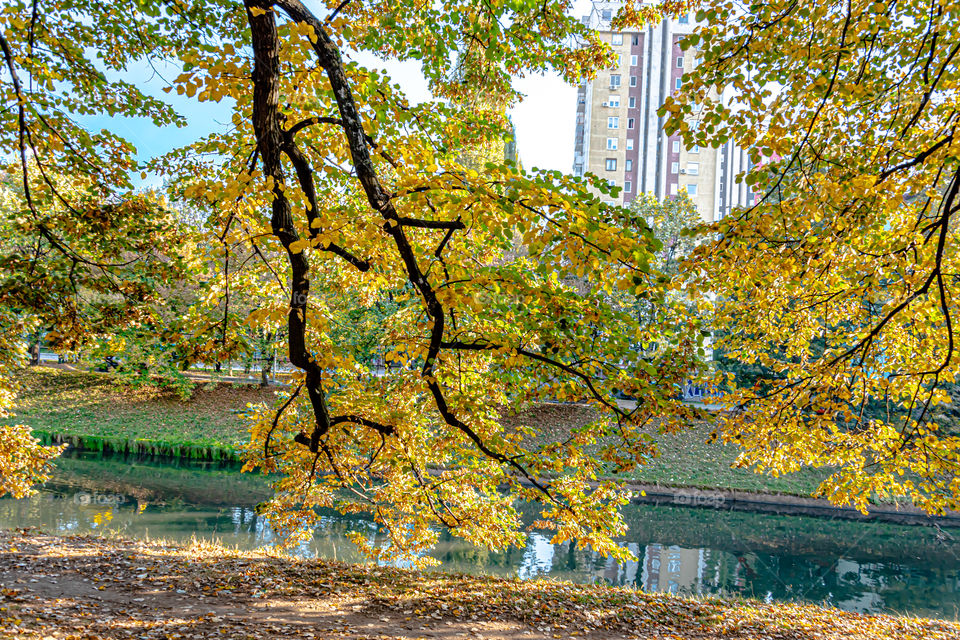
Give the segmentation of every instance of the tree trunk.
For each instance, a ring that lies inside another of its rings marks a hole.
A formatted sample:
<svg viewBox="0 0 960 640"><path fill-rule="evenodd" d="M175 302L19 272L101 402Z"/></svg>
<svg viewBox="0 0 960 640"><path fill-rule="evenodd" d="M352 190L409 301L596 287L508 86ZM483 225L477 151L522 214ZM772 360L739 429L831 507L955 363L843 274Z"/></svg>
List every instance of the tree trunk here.
<svg viewBox="0 0 960 640"><path fill-rule="evenodd" d="M270 360L265 360L261 367L260 386L264 388L268 387L270 383L269 379L271 371L271 364Z"/></svg>

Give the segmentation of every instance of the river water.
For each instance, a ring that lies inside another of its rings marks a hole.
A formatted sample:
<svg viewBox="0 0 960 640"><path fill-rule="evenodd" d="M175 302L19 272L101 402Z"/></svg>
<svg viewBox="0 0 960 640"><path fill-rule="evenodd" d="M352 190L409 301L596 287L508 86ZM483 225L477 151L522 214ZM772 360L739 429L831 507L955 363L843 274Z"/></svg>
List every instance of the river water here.
<svg viewBox="0 0 960 640"><path fill-rule="evenodd" d="M632 504L623 511L630 528L623 542L638 560L621 564L568 544L552 545L547 535L530 531L524 548L495 554L444 534L433 553L443 570L531 578L541 576L584 582L603 582L646 590L703 595L715 594L820 603L850 611L898 613L953 619L960 617L960 528L902 524L748 512L672 505ZM75 453L59 460L55 477L35 496L20 500L0 499L0 529L33 526L51 533L81 533L107 529L132 537L177 540L203 537L248 550L276 542L267 522L256 514L254 506L270 494L263 477L238 473L236 467L212 463L192 463L138 457ZM333 512L326 514L313 539L296 550L299 554L353 561L361 559L345 535L357 531L376 544L381 535L374 523L357 515L345 516Z"/></svg>

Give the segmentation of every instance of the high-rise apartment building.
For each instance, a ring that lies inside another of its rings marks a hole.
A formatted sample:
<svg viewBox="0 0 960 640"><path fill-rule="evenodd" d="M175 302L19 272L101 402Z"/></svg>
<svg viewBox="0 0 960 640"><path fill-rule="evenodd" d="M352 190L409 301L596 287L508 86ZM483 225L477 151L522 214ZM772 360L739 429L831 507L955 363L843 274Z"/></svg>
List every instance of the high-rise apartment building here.
<svg viewBox="0 0 960 640"><path fill-rule="evenodd" d="M746 153L730 142L719 148L685 148L679 136L667 136L663 129L665 120L656 113L667 97L681 88L685 73L691 71L697 63L697 52L692 49L682 51L678 42L696 26L693 15L665 19L660 23L642 30L612 31L610 22L622 4L622 0L595 0L583 23L598 31L602 39L610 44L618 57L618 64L599 73L594 81L582 83L578 89L574 174L593 173L622 188L617 203L627 204L640 193L650 193L661 199L686 191L696 204L702 218L708 222L724 217L733 207L751 204L752 195L745 185L735 183L735 177L749 167Z"/></svg>

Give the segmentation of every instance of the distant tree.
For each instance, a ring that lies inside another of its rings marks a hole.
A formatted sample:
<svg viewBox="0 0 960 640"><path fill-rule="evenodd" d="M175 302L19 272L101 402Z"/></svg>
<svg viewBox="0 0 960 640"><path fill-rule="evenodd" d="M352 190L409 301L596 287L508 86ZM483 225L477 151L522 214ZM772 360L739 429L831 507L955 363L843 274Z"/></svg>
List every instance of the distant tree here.
<svg viewBox="0 0 960 640"><path fill-rule="evenodd" d="M662 246L655 254L658 268L665 273L672 276L678 275L682 261L692 254L699 241L696 232L702 221L695 204L685 192L677 196L661 200L650 194L640 194L627 206L630 210L652 228L654 236Z"/></svg>

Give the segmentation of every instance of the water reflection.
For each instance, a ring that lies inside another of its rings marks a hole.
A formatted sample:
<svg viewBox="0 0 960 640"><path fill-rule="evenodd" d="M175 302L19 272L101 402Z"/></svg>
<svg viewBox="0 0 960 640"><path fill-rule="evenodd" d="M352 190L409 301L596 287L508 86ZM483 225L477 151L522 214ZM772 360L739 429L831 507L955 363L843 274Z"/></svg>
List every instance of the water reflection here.
<svg viewBox="0 0 960 640"><path fill-rule="evenodd" d="M534 578L541 576L695 595L732 594L771 600L798 600L822 603L853 611L906 613L956 619L960 610L960 531L868 521L862 522L651 505L630 505L624 515L631 529L623 543L637 559L621 564L570 543L554 544L542 532L530 531L525 547L496 554L443 534L433 554L445 570ZM108 529L134 538L182 540L204 537L249 550L276 542L269 526L253 508L270 494L265 480L221 465L171 464L149 459L87 456L60 460L55 478L37 495L25 500L0 499L0 528L35 526L54 533L80 533ZM296 551L302 555L361 561L347 534L359 533L373 545L385 542L375 524L359 516L325 513L314 537Z"/></svg>

